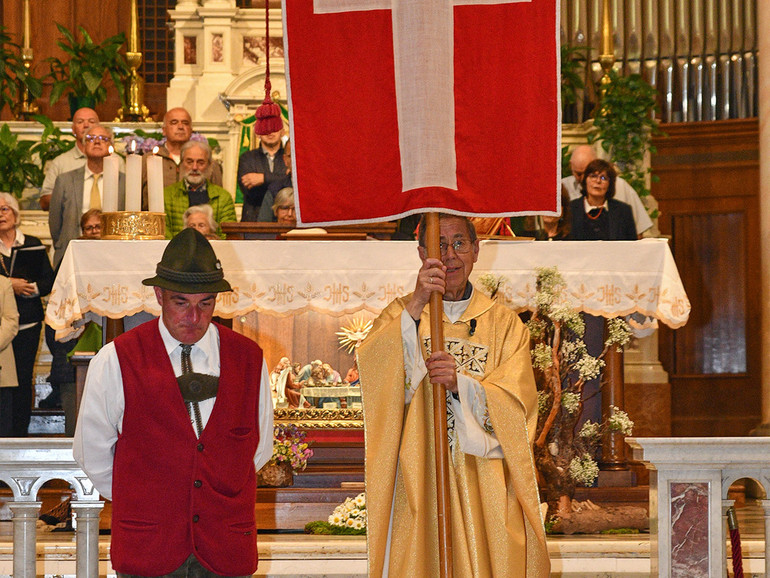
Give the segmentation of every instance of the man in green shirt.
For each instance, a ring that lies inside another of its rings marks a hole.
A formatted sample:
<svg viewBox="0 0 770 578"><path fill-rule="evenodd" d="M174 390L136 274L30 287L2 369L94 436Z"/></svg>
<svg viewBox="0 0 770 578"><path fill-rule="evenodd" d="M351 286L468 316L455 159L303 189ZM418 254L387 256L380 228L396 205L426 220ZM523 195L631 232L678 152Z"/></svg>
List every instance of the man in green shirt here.
<svg viewBox="0 0 770 578"><path fill-rule="evenodd" d="M212 156L210 147L205 143L197 141L189 141L181 147L180 181L164 189L164 204L166 216L166 228L165 235L167 239L171 239L185 227L184 218L184 213L190 206L208 204L212 206L214 219L218 224L224 221L236 221L236 217L232 195L223 188L214 184L210 181L212 166ZM224 235L218 227L217 234L224 239Z"/></svg>

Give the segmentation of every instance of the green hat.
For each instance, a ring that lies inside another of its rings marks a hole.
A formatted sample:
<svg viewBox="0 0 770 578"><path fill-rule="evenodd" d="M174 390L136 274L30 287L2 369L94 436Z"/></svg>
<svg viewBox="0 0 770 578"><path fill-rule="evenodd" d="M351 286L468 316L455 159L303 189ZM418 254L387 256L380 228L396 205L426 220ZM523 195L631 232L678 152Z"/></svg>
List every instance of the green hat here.
<svg viewBox="0 0 770 578"><path fill-rule="evenodd" d="M221 264L209 242L200 232L192 228L185 228L170 241L165 249L161 260L156 267L156 276L142 281L144 285L155 286L172 291L189 294L226 292L232 290L230 285L225 279Z"/></svg>

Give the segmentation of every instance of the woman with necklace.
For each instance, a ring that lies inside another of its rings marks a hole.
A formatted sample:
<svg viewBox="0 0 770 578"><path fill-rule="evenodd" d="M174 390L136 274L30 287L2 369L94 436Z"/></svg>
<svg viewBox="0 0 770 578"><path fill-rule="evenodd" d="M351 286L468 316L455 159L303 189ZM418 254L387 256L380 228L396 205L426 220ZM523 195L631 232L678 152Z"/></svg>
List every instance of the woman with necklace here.
<svg viewBox="0 0 770 578"><path fill-rule="evenodd" d="M24 235L18 228L20 221L19 205L15 197L7 193L0 193L0 275L10 278L19 314L19 331L12 343L18 381L18 387L0 388L0 407L11 408L11 419L0 420L0 437L27 437L32 407L33 372L39 344L44 313L41 297L49 294L53 285L54 275L46 250L39 239L30 235Z"/></svg>
<svg viewBox="0 0 770 578"><path fill-rule="evenodd" d="M581 198L573 200L570 204L570 210L572 214L572 223L569 240L637 240L637 234L630 206L614 199L616 172L610 163L597 158L586 167L581 184Z"/></svg>

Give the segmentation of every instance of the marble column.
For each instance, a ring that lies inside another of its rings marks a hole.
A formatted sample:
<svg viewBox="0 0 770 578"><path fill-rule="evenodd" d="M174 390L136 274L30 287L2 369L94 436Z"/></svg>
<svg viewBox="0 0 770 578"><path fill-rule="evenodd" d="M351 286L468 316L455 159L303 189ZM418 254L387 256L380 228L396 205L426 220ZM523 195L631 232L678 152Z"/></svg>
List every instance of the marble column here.
<svg viewBox="0 0 770 578"><path fill-rule="evenodd" d="M88 501L72 500L71 506L76 525L76 576L99 576L99 528L100 514L105 502L99 501Z"/></svg>
<svg viewBox="0 0 770 578"><path fill-rule="evenodd" d="M770 27L770 2L760 0L757 4L757 22L759 55L758 62L759 94L759 161L760 191L759 208L762 294L761 298L762 306L762 377L762 435L770 434L770 224L770 62L770 35L765 33Z"/></svg>
<svg viewBox="0 0 770 578"><path fill-rule="evenodd" d="M765 574L766 576L770 575L770 500L764 499L766 500L761 500L761 506L763 510L764 516L765 544Z"/></svg>
<svg viewBox="0 0 770 578"><path fill-rule="evenodd" d="M13 576L20 578L34 578L36 574L36 526L42 502L9 502L9 507L13 514L12 520L13 526Z"/></svg>
<svg viewBox="0 0 770 578"><path fill-rule="evenodd" d="M730 535L728 517L728 510L735 505L735 500L727 499L722 499L722 526L725 539L721 540L722 552L721 560L727 561L728 557L727 545L730 541ZM728 576L727 567L727 563L723 567L723 576ZM730 554L732 554L732 549L730 545Z"/></svg>

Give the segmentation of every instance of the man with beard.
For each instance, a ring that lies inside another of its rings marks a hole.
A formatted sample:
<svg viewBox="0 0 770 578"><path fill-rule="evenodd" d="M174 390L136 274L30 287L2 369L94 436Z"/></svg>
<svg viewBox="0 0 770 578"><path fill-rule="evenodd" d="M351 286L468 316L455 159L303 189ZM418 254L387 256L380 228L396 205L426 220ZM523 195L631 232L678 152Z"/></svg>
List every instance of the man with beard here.
<svg viewBox="0 0 770 578"><path fill-rule="evenodd" d="M160 146L156 154L163 159L163 171L164 187L170 186L181 179L181 148L190 140L193 130L190 113L184 108L176 107L167 111L163 118L162 133L166 139L164 145ZM220 164L213 162L211 168L210 182L222 187L222 170ZM147 175L145 169L144 175L145 181Z"/></svg>
<svg viewBox="0 0 770 578"><path fill-rule="evenodd" d="M217 223L236 220L233 198L225 189L211 182L212 160L211 150L207 143L195 141L188 141L181 148L180 181L164 189L164 202L166 217L166 238L171 239L185 227L184 213L191 206L208 204L212 207L214 219ZM224 239L224 234L218 229L217 235Z"/></svg>

